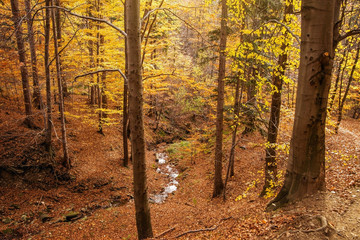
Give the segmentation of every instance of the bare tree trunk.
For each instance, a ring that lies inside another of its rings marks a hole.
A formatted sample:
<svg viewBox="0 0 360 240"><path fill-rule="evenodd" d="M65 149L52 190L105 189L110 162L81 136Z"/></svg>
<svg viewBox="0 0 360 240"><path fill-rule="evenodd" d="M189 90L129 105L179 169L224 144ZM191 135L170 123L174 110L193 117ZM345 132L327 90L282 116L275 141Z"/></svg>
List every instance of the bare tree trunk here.
<svg viewBox="0 0 360 240"><path fill-rule="evenodd" d="M130 120L132 150L133 164L134 194L136 217L136 222L139 239L149 238L153 236L148 199L146 177L145 145L143 115L143 91L141 67L141 50L140 27L140 0L133 0L131 1L126 1L127 20L127 26L128 30L127 34L128 56L128 62L129 70L128 74L129 88L129 116Z"/></svg>
<svg viewBox="0 0 360 240"><path fill-rule="evenodd" d="M228 180L230 176L234 176L234 165L235 153L236 141L237 131L239 124L239 120L240 104L241 100L240 91L240 84L241 80L239 76L238 76L236 85L235 89L234 110L234 123L233 123L235 127L233 131L232 138L232 142L231 146L229 159L228 166L226 173L225 182L224 180L223 198L225 201L226 197L226 189Z"/></svg>
<svg viewBox="0 0 360 240"><path fill-rule="evenodd" d="M269 203L268 210L280 207L286 202L302 198L307 194L311 194L321 190L325 189L325 127L327 108L328 96L330 88L332 68L334 53L334 24L338 18L337 5L341 1L333 0L320 1L302 0L301 20L302 18L301 34L302 38L301 45L300 62L294 126L287 169L283 186L274 200Z"/></svg>
<svg viewBox="0 0 360 240"><path fill-rule="evenodd" d="M225 77L226 57L225 52L226 48L227 32L227 9L226 0L222 0L221 3L222 7L220 36L219 63L218 88L217 107L216 130L215 162L214 160L215 173L214 180L213 197L217 197L220 196L223 190L224 186L222 178L222 160L223 154L222 150L223 144L223 119L224 97L224 81Z"/></svg>
<svg viewBox="0 0 360 240"><path fill-rule="evenodd" d="M288 45L288 40L289 34L286 34L283 42L281 48L282 53L280 55L278 61L278 66L274 71L273 78L274 92L272 95L272 99L270 115L268 130L267 141L268 146L266 147L265 154L265 180L262 192L261 191L260 196L265 196L267 189L271 188L271 183L277 183L277 174L276 151L276 146L278 134L278 130L280 122L280 116L282 92L283 80L285 74L287 58L288 58L287 51ZM293 12L293 7L291 2L288 6L286 2L283 21L288 24L287 15Z"/></svg>
<svg viewBox="0 0 360 240"><path fill-rule="evenodd" d="M348 93L353 79L353 75L355 71L357 64L357 63L359 59L360 43L358 43L358 45L356 55L348 81L346 89L343 97L339 106L338 112L338 116L337 123L335 128L335 132L337 135L342 118L343 113L343 109Z"/></svg>
<svg viewBox="0 0 360 240"><path fill-rule="evenodd" d="M33 88L34 86L33 93L33 103L36 108L41 109L42 109L42 102L40 88L39 83L39 79L37 65L37 61L35 45L33 27L33 23L30 12L31 10L30 0L25 0L25 8L27 16L28 41L29 43L30 50L31 56L32 76L33 80Z"/></svg>
<svg viewBox="0 0 360 240"><path fill-rule="evenodd" d="M46 91L47 113L47 126L46 133L45 146L48 152L52 155L52 112L51 91L51 80L50 76L49 55L50 33L50 7L50 0L45 0L46 4L45 23L45 40L44 61L45 67L46 87Z"/></svg>
<svg viewBox="0 0 360 240"><path fill-rule="evenodd" d="M62 165L70 170L71 164L68 152L67 142L66 131L66 127L64 113L64 96L62 87L63 87L61 75L60 62L60 58L58 52L58 43L57 34L58 34L56 30L58 26L55 17L55 9L52 9L52 15L53 31L54 49L54 53L56 61L57 80L58 84L59 98L59 107L60 115L61 127L62 137L63 155L64 153Z"/></svg>
<svg viewBox="0 0 360 240"><path fill-rule="evenodd" d="M340 78L341 79L343 79L343 76L347 65L348 57L348 52L346 49L343 54L343 56L339 64L338 68L337 77L336 77L334 89L332 94L331 95L329 102L329 107L330 111L332 109L336 94L338 87ZM345 59L345 62L344 67L341 67L344 61Z"/></svg>
<svg viewBox="0 0 360 240"><path fill-rule="evenodd" d="M122 133L123 139L123 151L124 153L123 166L127 168L129 160L128 145L128 133L127 135L128 129L128 84L124 78L124 83L123 88L124 86L123 99L123 135ZM125 38L125 74L127 78L128 76L128 49L127 38ZM124 14L125 27L125 31L128 32L127 23L127 11L125 11ZM126 1L130 1L128 0L124 0L126 5Z"/></svg>
<svg viewBox="0 0 360 240"><path fill-rule="evenodd" d="M24 123L27 126L31 128L34 127L33 119L32 114L32 110L30 90L28 76L28 74L26 66L26 60L25 49L22 30L20 13L18 4L18 0L11 0L11 7L13 16L13 20L15 27L15 33L18 50L20 65L19 63L21 73L23 92L24 101L25 107L25 111L26 117Z"/></svg>
<svg viewBox="0 0 360 240"><path fill-rule="evenodd" d="M62 37L61 18L61 13L60 9L55 9L55 16L56 26L56 30L58 41L58 47L60 50L62 43ZM63 93L64 97L69 96L69 93L67 84L64 73L63 72L63 66L61 56L59 56L60 68L61 77L62 81L62 85ZM61 0L55 0L55 4L56 6L61 7Z"/></svg>

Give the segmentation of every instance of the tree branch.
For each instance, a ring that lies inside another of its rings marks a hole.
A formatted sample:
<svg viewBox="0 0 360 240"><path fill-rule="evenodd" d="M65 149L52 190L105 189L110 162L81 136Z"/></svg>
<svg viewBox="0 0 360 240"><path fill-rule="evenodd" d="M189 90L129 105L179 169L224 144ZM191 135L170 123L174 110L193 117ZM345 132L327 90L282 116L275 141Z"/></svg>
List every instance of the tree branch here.
<svg viewBox="0 0 360 240"><path fill-rule="evenodd" d="M90 75L96 74L102 72L119 72L120 74L123 78L126 83L128 83L128 80L124 73L119 69L101 69L103 70L98 70L90 72L80 75L79 75L75 77L73 82L75 82L78 78L83 77Z"/></svg>
<svg viewBox="0 0 360 240"><path fill-rule="evenodd" d="M300 40L298 36L292 31L291 30L287 25L275 19L271 19L266 22L269 22L276 23L282 26L294 37L298 44L300 44L301 41Z"/></svg>
<svg viewBox="0 0 360 240"><path fill-rule="evenodd" d="M48 7L43 7L37 10L35 14L33 15L35 16L37 12L43 9L50 8L56 8L64 11L64 12L76 17L80 18L94 21L104 23L108 25L113 28L119 32L125 37L127 37L127 34L121 29L110 22L104 19L102 19L94 17L86 16L78 14L71 12L71 10L63 7L55 6L50 6Z"/></svg>
<svg viewBox="0 0 360 240"><path fill-rule="evenodd" d="M353 29L355 30L351 30L342 35L339 36L337 40L337 42L339 42L343 40L348 37L360 34L360 29Z"/></svg>
<svg viewBox="0 0 360 240"><path fill-rule="evenodd" d="M58 53L59 56L66 48L71 42L74 38L79 30L79 29L77 30L76 31L72 37L68 42ZM56 58L56 55L49 63L49 67L52 63Z"/></svg>

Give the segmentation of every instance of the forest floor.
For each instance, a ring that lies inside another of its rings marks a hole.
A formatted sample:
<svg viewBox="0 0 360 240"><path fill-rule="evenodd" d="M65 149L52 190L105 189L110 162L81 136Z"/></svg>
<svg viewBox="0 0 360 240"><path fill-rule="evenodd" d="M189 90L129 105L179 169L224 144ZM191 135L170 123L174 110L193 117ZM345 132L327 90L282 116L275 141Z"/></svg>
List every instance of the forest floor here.
<svg viewBox="0 0 360 240"><path fill-rule="evenodd" d="M85 122L80 118L68 116L67 121L69 148L73 166L69 174L59 167L54 167L61 154L59 140L54 140L58 155L50 163L40 144L43 138L40 130L29 130L22 125L22 108L1 98L0 108L0 239L137 239L135 219L132 180L132 167L126 168L122 167L122 148L121 125L105 127L104 136L98 133L96 127ZM179 173L177 189L162 204L150 203L152 224L155 239L352 239L360 239L360 139L360 128L358 120L344 119L337 135L328 133L327 142L326 172L327 190L273 212L265 212L264 209L271 198L264 199L257 197L262 188L262 177L265 139L258 133L242 136L236 149L235 168L235 176L229 180L226 193L226 202L221 198L212 199L213 154L199 153L190 158L179 159L172 162ZM152 143L151 132L147 130L147 161L148 191L150 197L161 192L169 181L169 177L157 171L159 164L155 158L155 153L165 152L169 145ZM291 117L284 117L280 134L280 142L289 142ZM67 105L67 111L74 115L80 111L76 101ZM284 173L286 154L282 153L279 162L280 173ZM230 142L226 140L225 147L229 148ZM37 125L42 126L40 115ZM59 127L56 134L60 134Z"/></svg>

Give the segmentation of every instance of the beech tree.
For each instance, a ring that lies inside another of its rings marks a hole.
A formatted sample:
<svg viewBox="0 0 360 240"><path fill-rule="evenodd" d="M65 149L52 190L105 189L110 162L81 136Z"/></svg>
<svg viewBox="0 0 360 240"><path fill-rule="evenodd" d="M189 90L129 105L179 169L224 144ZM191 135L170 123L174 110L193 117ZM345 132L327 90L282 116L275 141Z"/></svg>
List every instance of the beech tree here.
<svg viewBox="0 0 360 240"><path fill-rule="evenodd" d="M140 0L126 0L126 13L127 39L128 73L129 95L129 113L131 136L131 146L133 162L134 194L136 217L136 222L139 239L145 239L153 236L148 199L146 179L145 145L143 115L143 93L141 61L141 50L140 27Z"/></svg>
<svg viewBox="0 0 360 240"><path fill-rule="evenodd" d="M301 44L300 63L298 79L298 85L296 101L295 118L288 162L284 183L276 198L269 203L268 209L278 208L285 203L302 197L307 194L311 194L325 189L325 127L328 97L330 86L335 45L334 36L337 36L334 26L338 19L340 4L340 0L313 1L311 0L303 0L301 8Z"/></svg>

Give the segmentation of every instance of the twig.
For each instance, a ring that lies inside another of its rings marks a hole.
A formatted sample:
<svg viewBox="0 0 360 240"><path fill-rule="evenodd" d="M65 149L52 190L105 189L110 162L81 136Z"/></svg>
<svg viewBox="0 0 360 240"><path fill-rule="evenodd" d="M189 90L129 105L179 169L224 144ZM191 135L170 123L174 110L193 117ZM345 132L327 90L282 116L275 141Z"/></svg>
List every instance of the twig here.
<svg viewBox="0 0 360 240"><path fill-rule="evenodd" d="M73 82L75 82L77 78L78 78L94 74L102 72L119 72L121 76L122 76L126 83L128 82L127 78L123 72L119 69L101 69L103 70L98 70L86 73L85 74L79 75L75 77Z"/></svg>
<svg viewBox="0 0 360 240"><path fill-rule="evenodd" d="M174 230L176 228L174 227L171 228L165 231L154 237L155 239L160 237Z"/></svg>

